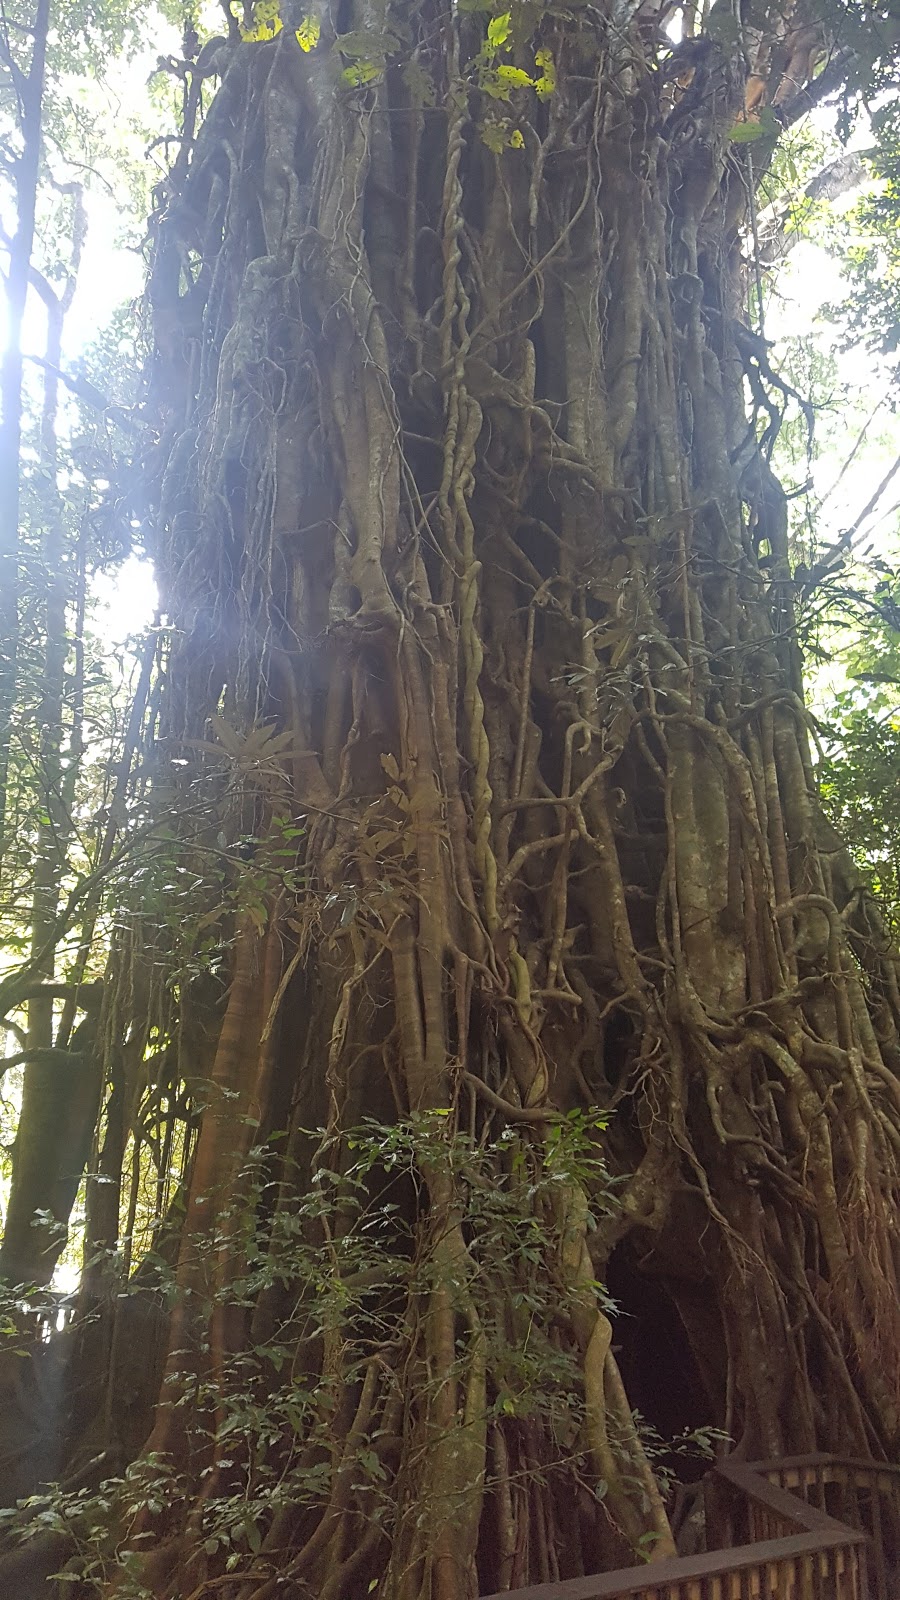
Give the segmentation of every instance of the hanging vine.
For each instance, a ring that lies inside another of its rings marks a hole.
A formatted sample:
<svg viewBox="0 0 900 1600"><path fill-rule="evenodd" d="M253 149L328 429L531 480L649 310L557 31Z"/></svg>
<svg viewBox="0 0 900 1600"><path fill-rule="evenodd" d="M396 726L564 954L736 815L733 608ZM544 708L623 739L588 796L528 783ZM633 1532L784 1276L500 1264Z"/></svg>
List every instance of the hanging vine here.
<svg viewBox="0 0 900 1600"><path fill-rule="evenodd" d="M153 1428L118 1498L117 1545L84 1593L189 1594L456 1600L674 1550L664 1497L622 1383L602 1281L613 1251L638 1250L682 1319L719 1428L745 1456L830 1448L884 1457L898 1443L897 1192L900 1121L897 964L857 871L818 809L794 649L783 496L744 410L748 353L741 234L754 178L808 76L793 77L800 9L781 40L729 40L716 26L672 49L653 6L481 9L441 4L290 8L282 0L214 46L219 87L155 214L146 496L170 635L154 751L179 863L200 884L192 967L178 969L179 932L145 929L160 983L140 981L141 944L122 936L131 1020L109 1017L126 1105L113 1186L122 1183L124 1140L180 1142L185 1180L155 1237L176 1285L143 1414ZM370 1152L364 1180L384 1259L348 1265L361 1235L347 1187L364 1118L409 1139L396 1195L389 1133ZM513 1207L553 1293L535 1290L524 1246L503 1275L481 1236L485 1182ZM121 1500L160 1462L178 1483L128 1518ZM166 1057L148 1119L142 1064L151 1028ZM214 1524L216 1505L247 1501L247 1548ZM553 1166L573 1117L598 1157ZM236 1437L237 1396L248 1389L268 1419ZM515 1364L544 1400L510 1399ZM255 1495L262 1465L286 1490ZM543 1375L527 1364L539 1337Z"/></svg>

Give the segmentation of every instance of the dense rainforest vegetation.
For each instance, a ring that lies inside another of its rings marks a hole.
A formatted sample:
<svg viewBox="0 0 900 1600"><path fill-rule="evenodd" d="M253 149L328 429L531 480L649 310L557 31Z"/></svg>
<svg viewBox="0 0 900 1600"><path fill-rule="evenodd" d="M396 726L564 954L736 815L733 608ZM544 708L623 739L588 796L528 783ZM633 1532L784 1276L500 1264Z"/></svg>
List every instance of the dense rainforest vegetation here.
<svg viewBox="0 0 900 1600"><path fill-rule="evenodd" d="M12 1597L460 1600L673 1553L706 1458L833 1450L895 1461L900 1440L900 1042L897 578L893 362L900 342L896 0L289 0L144 15L107 0L10 0L0 20L0 171L6 326L0 378L0 992L6 1187L0 1267L0 1590ZM826 236L844 275L834 342L878 373L884 394L858 424L833 358L770 335L784 263L807 235ZM93 197L109 192L126 217L145 213L146 289L91 337L72 336ZM154 627L117 659L96 610L102 585L135 550L153 562L160 602ZM843 526L832 526L816 463L851 485L855 458L867 462L865 489ZM147 37L165 39L145 94Z"/></svg>

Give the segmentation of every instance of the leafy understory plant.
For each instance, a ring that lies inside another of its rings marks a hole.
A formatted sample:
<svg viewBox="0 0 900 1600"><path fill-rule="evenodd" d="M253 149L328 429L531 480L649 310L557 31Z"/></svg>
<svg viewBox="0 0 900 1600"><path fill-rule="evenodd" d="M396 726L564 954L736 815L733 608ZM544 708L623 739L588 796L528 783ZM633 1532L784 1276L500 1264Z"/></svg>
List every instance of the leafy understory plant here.
<svg viewBox="0 0 900 1600"><path fill-rule="evenodd" d="M54 1577L72 1594L99 1594L116 1575L116 1593L137 1600L152 1595L138 1576L148 1544L193 1528L199 1538L192 1583L216 1573L277 1571L281 1526L321 1515L344 1481L383 1545L402 1544L404 1521L453 1517L474 1487L465 1482L417 1484L416 1460L448 1383L468 1392L466 1426L473 1434L502 1433L507 1443L490 1461L476 1490L488 1498L506 1488L502 1462L519 1438L543 1441L516 1474L520 1492L536 1492L565 1467L599 1508L608 1489L591 1462L586 1394L574 1325L590 1300L605 1314L615 1310L601 1283L574 1276L567 1263L574 1206L588 1228L615 1212L617 1187L599 1150L605 1119L581 1113L555 1117L539 1139L531 1129L508 1127L492 1138L474 1138L440 1107L388 1125L369 1118L350 1132L309 1134L314 1166L304 1182L301 1164L278 1158L279 1135L252 1148L233 1196L217 1196L217 1228L196 1243L210 1268L219 1249L238 1245L244 1268L217 1291L192 1296L184 1326L186 1363L167 1373L165 1402L178 1414L180 1452L143 1451L122 1473L90 1486L51 1488L0 1514L0 1523L21 1543L52 1532L74 1543L77 1552ZM209 1327L224 1314L257 1324L256 1338L213 1367ZM124 1295L146 1295L148 1282L161 1303L176 1304L175 1282L163 1257L150 1253ZM448 1371L429 1375L436 1297L451 1305L454 1350ZM412 1413L398 1385L410 1362L422 1370ZM430 1197L439 1178L448 1186L448 1209L439 1215ZM348 1433L340 1424L349 1407L357 1416ZM629 1473L628 1442L622 1440L621 1465Z"/></svg>

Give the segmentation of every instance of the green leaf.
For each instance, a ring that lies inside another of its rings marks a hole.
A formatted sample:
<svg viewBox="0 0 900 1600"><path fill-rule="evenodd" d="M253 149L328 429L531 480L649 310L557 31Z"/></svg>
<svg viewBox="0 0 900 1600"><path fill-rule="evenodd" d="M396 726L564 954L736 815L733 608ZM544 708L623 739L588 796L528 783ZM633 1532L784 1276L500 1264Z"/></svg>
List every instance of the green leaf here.
<svg viewBox="0 0 900 1600"><path fill-rule="evenodd" d="M390 48L394 47L397 41L394 35L367 29L360 29L338 35L335 48L343 55L361 61L383 63Z"/></svg>
<svg viewBox="0 0 900 1600"><path fill-rule="evenodd" d="M781 131L781 124L773 108L768 106L761 108L756 120L739 121L733 125L729 132L729 140L734 143L743 144L754 142L764 137L777 138Z"/></svg>
<svg viewBox="0 0 900 1600"><path fill-rule="evenodd" d="M494 70L482 72L480 83L481 89L494 100L509 101L511 90L509 85L502 82ZM485 137L484 142L489 144L489 148L503 148L505 144L497 146L491 143Z"/></svg>
<svg viewBox="0 0 900 1600"><path fill-rule="evenodd" d="M534 81L534 88L539 98L544 102L549 99L557 87L557 78L555 62L551 52L546 47L535 52L535 65L541 74Z"/></svg>
<svg viewBox="0 0 900 1600"><path fill-rule="evenodd" d="M344 68L341 75L344 82L355 87L362 86L377 79L380 75L382 68L373 62L358 62Z"/></svg>
<svg viewBox="0 0 900 1600"><path fill-rule="evenodd" d="M303 21L296 31L296 36L302 50L307 53L311 51L318 44L321 31L320 20L311 12Z"/></svg>
<svg viewBox="0 0 900 1600"><path fill-rule="evenodd" d="M487 36L489 46L493 49L498 49L509 39L511 28L511 13L507 11L491 19L488 25Z"/></svg>
<svg viewBox="0 0 900 1600"><path fill-rule="evenodd" d="M496 70L496 78L512 87L524 87L531 86L533 81L529 74L522 69L507 65L499 65Z"/></svg>
<svg viewBox="0 0 900 1600"><path fill-rule="evenodd" d="M736 122L729 131L728 137L731 142L741 144L746 144L754 142L764 136L764 130L760 123L756 121Z"/></svg>

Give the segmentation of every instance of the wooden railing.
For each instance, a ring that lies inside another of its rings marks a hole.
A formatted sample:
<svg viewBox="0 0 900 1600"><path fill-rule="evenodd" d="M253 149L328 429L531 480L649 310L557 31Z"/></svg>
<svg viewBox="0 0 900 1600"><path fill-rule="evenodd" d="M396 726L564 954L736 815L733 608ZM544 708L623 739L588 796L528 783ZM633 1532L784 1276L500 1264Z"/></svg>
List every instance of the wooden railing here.
<svg viewBox="0 0 900 1600"><path fill-rule="evenodd" d="M715 1508L733 1542L732 1547L593 1576L537 1585L482 1600L649 1600L900 1600L900 1469L823 1455L749 1464L723 1464L712 1476L709 1510Z"/></svg>
<svg viewBox="0 0 900 1600"><path fill-rule="evenodd" d="M871 1540L869 1555L870 1583L873 1600L900 1600L900 1468L868 1461L820 1455L792 1458L754 1464L751 1470L803 1501L824 1511L836 1520L868 1534Z"/></svg>

